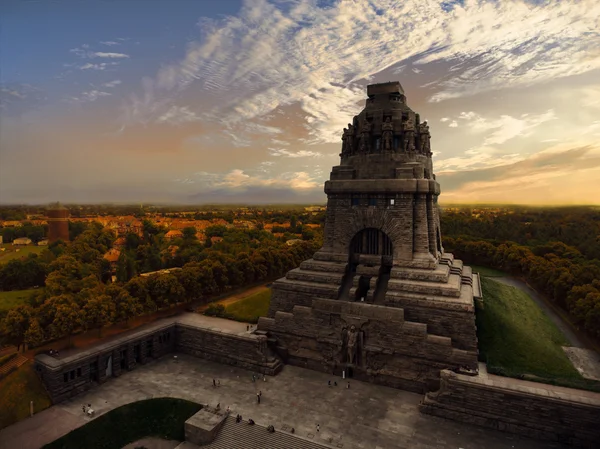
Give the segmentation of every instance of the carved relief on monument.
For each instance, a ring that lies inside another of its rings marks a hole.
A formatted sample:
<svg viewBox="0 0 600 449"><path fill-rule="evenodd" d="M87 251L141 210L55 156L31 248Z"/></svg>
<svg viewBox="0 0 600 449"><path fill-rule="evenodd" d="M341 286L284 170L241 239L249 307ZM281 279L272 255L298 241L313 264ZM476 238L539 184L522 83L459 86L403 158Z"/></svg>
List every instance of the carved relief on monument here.
<svg viewBox="0 0 600 449"><path fill-rule="evenodd" d="M362 126L361 133L360 144L359 148L361 152L370 152L370 143L371 131L372 127L371 122L365 121Z"/></svg>
<svg viewBox="0 0 600 449"><path fill-rule="evenodd" d="M382 125L382 145L383 151L392 151L393 141L393 124L390 117L387 117Z"/></svg>
<svg viewBox="0 0 600 449"><path fill-rule="evenodd" d="M430 136L429 127L426 121L419 125L420 147L419 152L426 155L430 153Z"/></svg>
<svg viewBox="0 0 600 449"><path fill-rule="evenodd" d="M342 139L343 144L342 145L342 154L348 154L352 153L353 148L354 130L352 124L348 124L348 128L344 128Z"/></svg>
<svg viewBox="0 0 600 449"><path fill-rule="evenodd" d="M363 366L364 332L356 327L354 324L342 329L342 353L341 362L350 365Z"/></svg>
<svg viewBox="0 0 600 449"><path fill-rule="evenodd" d="M410 118L405 122L403 132L404 130L404 151L411 152L415 151L414 132L415 134L415 125L411 118Z"/></svg>

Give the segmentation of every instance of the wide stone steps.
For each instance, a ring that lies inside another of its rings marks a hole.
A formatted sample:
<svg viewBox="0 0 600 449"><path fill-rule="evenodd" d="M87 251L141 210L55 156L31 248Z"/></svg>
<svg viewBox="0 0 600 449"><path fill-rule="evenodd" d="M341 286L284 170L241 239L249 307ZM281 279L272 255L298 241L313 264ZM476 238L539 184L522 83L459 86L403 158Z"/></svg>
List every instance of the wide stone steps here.
<svg viewBox="0 0 600 449"><path fill-rule="evenodd" d="M320 283L327 284L341 284L344 273L322 272L305 270L298 268L289 271L286 275L286 279Z"/></svg>
<svg viewBox="0 0 600 449"><path fill-rule="evenodd" d="M347 269L347 263L342 263L310 259L305 261L304 260L300 265L301 270L315 271L325 272L332 273L345 273Z"/></svg>
<svg viewBox="0 0 600 449"><path fill-rule="evenodd" d="M450 268L449 265L443 264L439 264L435 270L401 267L393 267L390 276L393 279L400 279L447 283L450 272Z"/></svg>
<svg viewBox="0 0 600 449"><path fill-rule="evenodd" d="M17 368L21 366L27 362L28 360L27 358L20 354L19 354L8 362L1 366L0 369L0 375L3 375L7 373L13 368Z"/></svg>
<svg viewBox="0 0 600 449"><path fill-rule="evenodd" d="M274 433L269 433L265 426L256 424L252 426L248 425L246 420L240 423L235 423L235 417L229 416L218 433L214 441L206 445L201 446L202 449L327 449L335 447L319 443L299 437L276 428ZM180 446L176 447L182 449L191 448L194 446Z"/></svg>
<svg viewBox="0 0 600 449"><path fill-rule="evenodd" d="M399 279L390 279L388 283L388 291L398 291L452 297L459 297L461 289L461 278L457 275L451 274L448 279L448 283L441 283Z"/></svg>
<svg viewBox="0 0 600 449"><path fill-rule="evenodd" d="M340 285L333 285L307 281L295 280L285 278L279 280L274 283L280 291L289 291L310 294L315 297L321 297L329 299L337 299L339 293Z"/></svg>

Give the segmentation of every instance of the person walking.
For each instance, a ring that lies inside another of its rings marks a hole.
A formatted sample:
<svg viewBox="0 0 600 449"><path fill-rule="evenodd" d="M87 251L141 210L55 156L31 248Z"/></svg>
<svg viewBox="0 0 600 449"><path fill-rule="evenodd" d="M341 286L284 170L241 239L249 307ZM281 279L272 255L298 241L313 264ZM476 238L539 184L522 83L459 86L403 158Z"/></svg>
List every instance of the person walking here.
<svg viewBox="0 0 600 449"><path fill-rule="evenodd" d="M216 387L216 381L213 377L213 387Z"/></svg>
<svg viewBox="0 0 600 449"><path fill-rule="evenodd" d="M261 398L259 393L257 393L257 403L260 404Z"/></svg>
<svg viewBox="0 0 600 449"><path fill-rule="evenodd" d="M348 381L347 385L347 389L350 389L350 384Z"/></svg>
<svg viewBox="0 0 600 449"><path fill-rule="evenodd" d="M319 432L320 432L320 426L318 423L316 426L316 431Z"/></svg>
<svg viewBox="0 0 600 449"><path fill-rule="evenodd" d="M328 387L331 387L331 382L332 381L328 380Z"/></svg>
<svg viewBox="0 0 600 449"><path fill-rule="evenodd" d="M259 391L259 396L262 396L262 391Z"/></svg>

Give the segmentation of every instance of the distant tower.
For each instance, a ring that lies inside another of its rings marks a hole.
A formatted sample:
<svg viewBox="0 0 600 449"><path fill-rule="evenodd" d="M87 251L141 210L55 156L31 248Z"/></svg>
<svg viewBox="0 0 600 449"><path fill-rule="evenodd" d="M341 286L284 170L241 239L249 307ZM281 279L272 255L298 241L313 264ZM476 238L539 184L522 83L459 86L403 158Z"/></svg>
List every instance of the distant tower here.
<svg viewBox="0 0 600 449"><path fill-rule="evenodd" d="M49 244L57 240L69 241L69 232L68 219L70 215L69 210L57 202L57 203L51 206L47 210L48 232L48 236Z"/></svg>

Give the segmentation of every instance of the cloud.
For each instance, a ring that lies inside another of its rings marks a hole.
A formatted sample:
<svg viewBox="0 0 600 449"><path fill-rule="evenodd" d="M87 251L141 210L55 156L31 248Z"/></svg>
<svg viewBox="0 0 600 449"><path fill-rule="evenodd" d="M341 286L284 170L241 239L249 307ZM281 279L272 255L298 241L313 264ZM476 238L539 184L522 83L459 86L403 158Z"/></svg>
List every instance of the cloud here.
<svg viewBox="0 0 600 449"><path fill-rule="evenodd" d="M187 107L182 107L172 106L165 114L158 118L158 123L169 123L179 125L200 120L200 117L198 116L192 111Z"/></svg>
<svg viewBox="0 0 600 449"><path fill-rule="evenodd" d="M450 118L446 117L442 118L439 120L442 122L446 122L450 120Z"/></svg>
<svg viewBox="0 0 600 449"><path fill-rule="evenodd" d="M448 125L450 128L454 128L458 127L458 124L456 120L454 120Z"/></svg>
<svg viewBox="0 0 600 449"><path fill-rule="evenodd" d="M319 187L320 183L315 180L306 172L289 172L283 173L275 177L266 178L259 176L253 176L240 169L234 169L229 172L224 174L219 174L200 172L196 174L197 181L206 188L210 190L226 189L232 191L242 191L257 187L264 188L268 188L301 190L309 190Z"/></svg>
<svg viewBox="0 0 600 449"><path fill-rule="evenodd" d="M47 101L46 93L37 87L24 83L4 83L0 85L0 111L6 113L19 115L31 110L35 109Z"/></svg>
<svg viewBox="0 0 600 449"><path fill-rule="evenodd" d="M75 48L68 50L73 53L79 57L84 59L89 58L93 59L94 58L108 58L115 59L129 58L130 56L126 54L122 53L108 52L95 52L89 50L89 45L82 45L81 48Z"/></svg>
<svg viewBox="0 0 600 449"><path fill-rule="evenodd" d="M116 62L108 62L106 63L99 63L97 64L87 63L80 66L77 66L78 69L83 70L104 70L110 66L114 66L119 64Z"/></svg>
<svg viewBox="0 0 600 449"><path fill-rule="evenodd" d="M498 119L492 120L487 119L472 111L460 114L459 119L466 120L466 125L471 133L482 133L494 130L491 134L487 136L483 143L484 146L501 144L518 136L526 136L531 135L533 129L543 123L557 119L554 110L550 109L544 113L536 115L522 114L520 118L513 117L509 115L501 115Z"/></svg>
<svg viewBox="0 0 600 449"><path fill-rule="evenodd" d="M452 70L446 70L429 85L431 101L440 101L508 87L523 87L590 71L600 66L598 35L600 3L594 0L547 2L537 4L521 1L487 2L468 0L449 9L434 1L410 0L400 3L391 0L369 1L342 1L322 7L313 0L271 3L265 0L244 3L239 15L218 20L200 19L202 34L199 40L190 44L183 60L161 68L154 78L144 82L143 91L128 101L127 123L150 122L160 116L156 109L168 110L178 96L189 88L203 89L207 96L215 100L207 112L210 120L229 126L257 118L289 105L299 105L306 117L307 143L339 143L341 129L356 112L357 103L364 100L364 79L410 60L419 65L444 62L452 64Z"/></svg>
<svg viewBox="0 0 600 449"><path fill-rule="evenodd" d="M93 102L102 97L111 96L111 94L107 92L96 90L90 90L92 91L83 92L77 100Z"/></svg>
<svg viewBox="0 0 600 449"><path fill-rule="evenodd" d="M115 41L100 41L100 45L101 44L109 46L113 46L120 45L120 43Z"/></svg>
<svg viewBox="0 0 600 449"><path fill-rule="evenodd" d="M281 149L269 148L270 155L278 157L281 156L292 158L312 157L315 158L322 157L322 154L314 151L302 150L297 152L293 152L285 149Z"/></svg>
<svg viewBox="0 0 600 449"><path fill-rule="evenodd" d="M122 84L122 81L120 80L115 80L102 84L103 87L112 88L117 86L118 85Z"/></svg>

